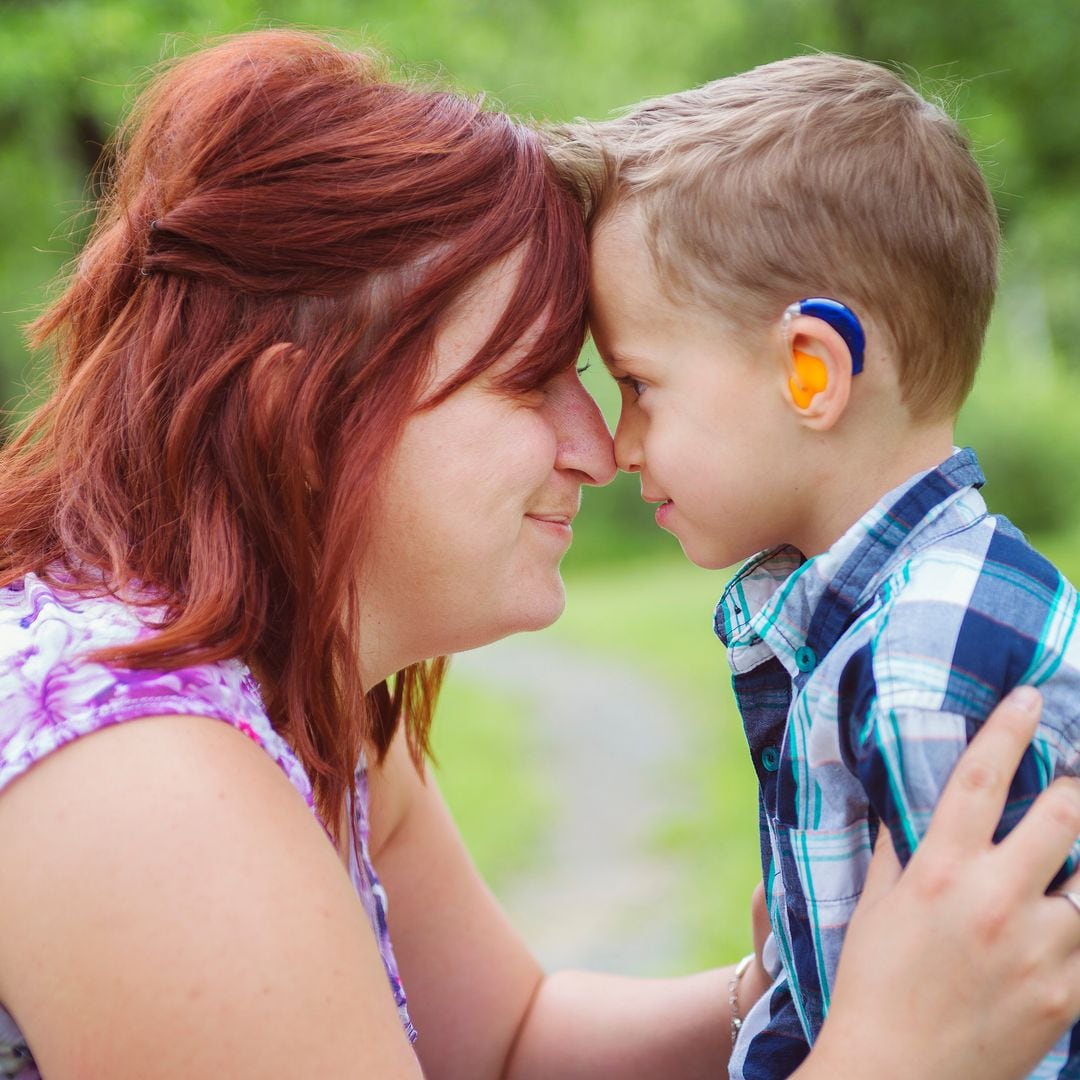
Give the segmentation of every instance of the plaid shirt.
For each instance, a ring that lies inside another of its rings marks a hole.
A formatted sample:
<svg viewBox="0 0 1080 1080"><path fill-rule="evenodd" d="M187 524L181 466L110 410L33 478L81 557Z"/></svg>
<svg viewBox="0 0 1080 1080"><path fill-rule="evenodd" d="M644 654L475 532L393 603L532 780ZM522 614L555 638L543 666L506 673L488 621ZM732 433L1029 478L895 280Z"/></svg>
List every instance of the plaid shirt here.
<svg viewBox="0 0 1080 1080"><path fill-rule="evenodd" d="M963 450L892 492L854 525L828 552L806 561L793 547L770 550L750 560L730 583L715 610L715 630L728 649L735 690L759 784L762 857L773 932L767 954L777 981L748 1014L732 1059L730 1076L750 1080L788 1076L804 1058L826 1015L843 937L863 885L879 821L888 826L901 861L906 862L926 829L936 801L962 750L998 701L1018 683L1038 684L1046 700L1040 728L1017 773L997 836L1005 835L1055 775L1080 773L1080 605L1076 591L1004 518L990 516L977 489L984 481L973 451ZM1080 1077L1080 1025L1043 1061L1032 1077ZM1080 863L1080 843L1073 849L1069 869Z"/></svg>

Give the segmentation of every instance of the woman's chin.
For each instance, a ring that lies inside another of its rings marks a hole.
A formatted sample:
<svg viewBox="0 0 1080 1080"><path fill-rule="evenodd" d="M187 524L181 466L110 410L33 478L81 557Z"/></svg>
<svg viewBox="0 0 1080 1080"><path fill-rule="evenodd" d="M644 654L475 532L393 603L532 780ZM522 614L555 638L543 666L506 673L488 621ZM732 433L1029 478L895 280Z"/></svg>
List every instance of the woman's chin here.
<svg viewBox="0 0 1080 1080"><path fill-rule="evenodd" d="M531 631L536 631L544 629L553 624L559 619L565 610L566 604L565 591L560 588L557 597L553 597L551 601L543 611L538 611L535 615L527 624L522 626L520 630Z"/></svg>
<svg viewBox="0 0 1080 1080"><path fill-rule="evenodd" d="M566 602L565 589L561 578L556 571L554 580L535 590L529 595L521 598L521 603L506 611L503 618L487 627L485 645L517 633L539 631L555 623L565 610Z"/></svg>
<svg viewBox="0 0 1080 1080"><path fill-rule="evenodd" d="M413 663L481 648L518 633L542 630L554 623L565 610L565 591L560 577L540 593L535 592L511 608L504 606L498 611L482 611L479 604L474 604L468 612L462 610L457 618L451 611L443 610L440 618L429 612L424 629L403 656L399 657L395 671ZM451 628L456 632L452 635L432 633L434 622L441 628Z"/></svg>

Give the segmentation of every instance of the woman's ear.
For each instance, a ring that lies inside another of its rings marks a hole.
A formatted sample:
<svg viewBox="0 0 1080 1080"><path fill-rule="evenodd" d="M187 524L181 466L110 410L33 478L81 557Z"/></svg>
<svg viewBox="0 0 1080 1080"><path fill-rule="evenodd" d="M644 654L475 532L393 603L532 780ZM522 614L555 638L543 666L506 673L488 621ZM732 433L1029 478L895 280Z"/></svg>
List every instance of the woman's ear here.
<svg viewBox="0 0 1080 1080"><path fill-rule="evenodd" d="M828 431L834 427L848 407L852 385L852 356L847 344L838 332L822 319L806 315L797 315L787 324L784 344L787 384L787 403L805 427L817 431Z"/></svg>

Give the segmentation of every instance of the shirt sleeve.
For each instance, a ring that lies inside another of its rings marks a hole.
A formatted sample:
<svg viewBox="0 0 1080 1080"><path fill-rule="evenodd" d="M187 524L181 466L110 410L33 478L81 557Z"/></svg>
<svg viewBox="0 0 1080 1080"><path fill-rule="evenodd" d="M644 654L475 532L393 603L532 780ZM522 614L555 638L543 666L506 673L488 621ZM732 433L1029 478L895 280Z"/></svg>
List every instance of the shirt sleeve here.
<svg viewBox="0 0 1080 1080"><path fill-rule="evenodd" d="M912 707L885 709L875 701L866 722L853 734L851 747L855 769L875 814L890 832L898 857L905 865L925 833L942 790L956 764L982 720L950 712ZM1042 725L1023 757L1009 790L1006 806L994 836L996 842L1009 833L1030 806L1033 800L1056 776L1070 771L1069 763L1063 760L1060 744L1052 731ZM1057 881L1078 864L1080 847L1076 847Z"/></svg>
<svg viewBox="0 0 1080 1080"><path fill-rule="evenodd" d="M111 598L61 597L39 581L9 598L0 618L0 791L42 759L76 739L112 725L158 715L192 715L221 720L237 728L272 757L311 806L311 786L298 760L271 724L248 668L238 660L226 660L172 669L121 668L92 659L97 650L131 643L143 630L133 610Z"/></svg>

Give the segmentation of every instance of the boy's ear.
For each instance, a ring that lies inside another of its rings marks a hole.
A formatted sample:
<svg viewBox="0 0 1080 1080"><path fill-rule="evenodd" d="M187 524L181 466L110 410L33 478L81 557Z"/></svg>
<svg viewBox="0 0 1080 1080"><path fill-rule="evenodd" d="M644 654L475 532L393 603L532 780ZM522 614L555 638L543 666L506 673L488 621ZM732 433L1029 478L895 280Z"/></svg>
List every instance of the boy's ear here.
<svg viewBox="0 0 1080 1080"><path fill-rule="evenodd" d="M807 315L799 315L791 319L786 328L784 344L787 403L798 416L802 424L812 430L827 431L834 427L843 415L849 403L852 383L852 357L846 342L834 328L821 319Z"/></svg>

